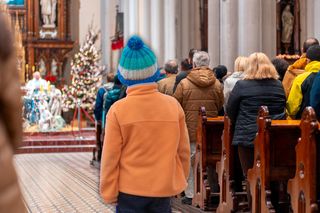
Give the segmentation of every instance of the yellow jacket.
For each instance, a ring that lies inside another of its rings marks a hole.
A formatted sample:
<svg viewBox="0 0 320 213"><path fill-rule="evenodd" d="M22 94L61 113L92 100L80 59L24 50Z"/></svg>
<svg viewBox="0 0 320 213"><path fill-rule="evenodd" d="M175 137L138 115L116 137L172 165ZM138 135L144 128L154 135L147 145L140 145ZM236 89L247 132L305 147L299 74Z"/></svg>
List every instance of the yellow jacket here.
<svg viewBox="0 0 320 213"><path fill-rule="evenodd" d="M290 91L286 106L288 115L293 118L298 112L300 108L302 102L303 96L301 88L301 86L306 78L313 72L319 72L320 68L320 62L318 61L314 61L310 63L305 67L305 72L296 77L292 85L291 91Z"/></svg>
<svg viewBox="0 0 320 213"><path fill-rule="evenodd" d="M186 187L189 174L190 160L190 144L183 110L178 102L172 97L160 93L157 88L157 84L148 84L131 86L127 90L127 97L118 101L112 106L107 115L105 137L101 165L100 188L102 196L106 203L113 203L117 201L118 193L121 192L133 195L151 197L170 197L181 193Z"/></svg>

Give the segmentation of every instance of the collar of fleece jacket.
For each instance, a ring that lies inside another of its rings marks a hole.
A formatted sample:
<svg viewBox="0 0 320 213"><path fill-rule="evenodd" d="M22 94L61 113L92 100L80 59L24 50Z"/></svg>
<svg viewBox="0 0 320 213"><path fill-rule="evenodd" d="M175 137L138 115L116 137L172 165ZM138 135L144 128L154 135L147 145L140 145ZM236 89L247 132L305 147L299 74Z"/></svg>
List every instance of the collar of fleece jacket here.
<svg viewBox="0 0 320 213"><path fill-rule="evenodd" d="M320 69L320 62L318 61L314 61L310 62L305 68L305 71L308 72L318 72Z"/></svg>
<svg viewBox="0 0 320 213"><path fill-rule="evenodd" d="M158 92L158 85L155 83L147 83L143 84L139 84L132 86L128 87L127 92L127 96L142 95L147 94L154 93Z"/></svg>

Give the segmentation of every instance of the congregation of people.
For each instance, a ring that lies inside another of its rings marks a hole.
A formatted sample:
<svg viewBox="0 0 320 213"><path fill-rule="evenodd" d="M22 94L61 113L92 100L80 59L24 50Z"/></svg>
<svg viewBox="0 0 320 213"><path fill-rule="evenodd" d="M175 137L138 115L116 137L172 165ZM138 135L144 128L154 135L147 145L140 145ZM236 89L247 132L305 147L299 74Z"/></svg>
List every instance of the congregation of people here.
<svg viewBox="0 0 320 213"><path fill-rule="evenodd" d="M133 36L129 41L122 54L116 78L124 85L116 88L126 88L126 95L115 95L113 101L107 101L108 97L116 87L116 83L110 83L112 79L98 91L95 115L99 125L106 127L102 138L99 131L98 137L101 162L101 195L107 203L116 203L120 212L130 209L134 212L170 212L170 197L182 193L182 203L191 205L194 194L194 179L193 175L194 157L196 149L198 115L200 107L205 107L208 116L213 117L227 115L235 126L234 135L232 143L237 148L244 179L246 179L248 169L253 167L254 145L253 143L258 129L256 120L260 106L267 106L271 119L300 119L304 108L311 105L315 110L318 118L320 118L320 47L317 38L309 38L304 43L302 56L291 65L286 60L277 58L271 60L265 53L257 52L247 56L239 56L235 61L233 70L228 70L223 64L210 69L210 58L207 52L191 49L188 58L181 60L180 67L177 60L173 59L165 63L162 71L157 68L157 60L155 55L149 47L137 36ZM153 211L155 205L159 210Z"/></svg>

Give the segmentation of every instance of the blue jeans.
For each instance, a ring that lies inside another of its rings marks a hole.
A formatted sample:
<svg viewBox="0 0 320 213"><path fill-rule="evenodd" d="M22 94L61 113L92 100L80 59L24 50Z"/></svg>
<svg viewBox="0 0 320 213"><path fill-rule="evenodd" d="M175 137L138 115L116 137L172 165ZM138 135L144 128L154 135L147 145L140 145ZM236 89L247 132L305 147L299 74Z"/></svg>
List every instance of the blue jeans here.
<svg viewBox="0 0 320 213"><path fill-rule="evenodd" d="M146 197L131 195L123 193L120 192L118 198L118 204L116 210L117 213L171 213L170 197L157 198L155 197Z"/></svg>

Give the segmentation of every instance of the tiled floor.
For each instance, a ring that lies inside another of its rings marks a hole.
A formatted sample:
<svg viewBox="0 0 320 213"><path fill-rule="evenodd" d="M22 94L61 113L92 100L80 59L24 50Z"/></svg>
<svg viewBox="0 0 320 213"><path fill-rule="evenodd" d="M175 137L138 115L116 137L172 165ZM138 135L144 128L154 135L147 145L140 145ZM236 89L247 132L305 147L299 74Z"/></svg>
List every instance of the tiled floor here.
<svg viewBox="0 0 320 213"><path fill-rule="evenodd" d="M89 212L102 213L115 212L113 206L105 205L101 199L98 191L99 175L99 170L91 166L89 162L92 157L92 153L52 153L50 154L20 154L15 156L16 165L25 201L29 212L32 213L91 213ZM173 210L174 213L180 213L180 211Z"/></svg>
<svg viewBox="0 0 320 213"><path fill-rule="evenodd" d="M99 171L96 169L90 166L89 162L93 154L87 153L58 153L56 154L26 154L16 155L16 164L24 196L29 212L36 213L59 213L70 213L81 212L85 213L94 212L98 213L105 212L114 212L114 208L111 206L105 205L101 199L98 192L98 180Z"/></svg>

